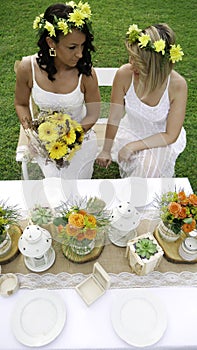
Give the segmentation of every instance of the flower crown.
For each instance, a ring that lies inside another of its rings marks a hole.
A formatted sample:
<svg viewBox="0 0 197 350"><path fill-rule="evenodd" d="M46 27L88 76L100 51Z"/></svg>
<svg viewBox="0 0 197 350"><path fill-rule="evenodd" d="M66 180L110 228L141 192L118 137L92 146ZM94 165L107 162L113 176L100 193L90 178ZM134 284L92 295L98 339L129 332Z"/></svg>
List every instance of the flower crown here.
<svg viewBox="0 0 197 350"><path fill-rule="evenodd" d="M87 2L83 3L81 1L77 4L73 1L69 2L65 4L73 8L73 12L68 15L68 19L58 18L54 15L54 17L53 24L49 22L44 18L44 14L40 14L40 15L36 17L33 23L33 29L39 30L40 34L42 34L43 33L45 29L49 32L49 36L52 37L52 36L56 36L56 34L55 30L57 30L62 31L64 35L66 35L70 32L72 32L72 27L81 28L86 24L87 24L90 31L91 31L91 23L90 19L91 15L91 10L89 5Z"/></svg>
<svg viewBox="0 0 197 350"><path fill-rule="evenodd" d="M138 46L142 49L146 49L160 53L165 57L166 57L173 63L177 62L182 60L182 57L184 54L180 45L170 45L170 49L167 48L165 40L162 39L155 41L152 43L150 36L147 34L142 33L142 30L138 28L139 27L135 24L131 24L133 25L130 25L128 30L126 34L126 37L129 44L139 43L138 44Z"/></svg>

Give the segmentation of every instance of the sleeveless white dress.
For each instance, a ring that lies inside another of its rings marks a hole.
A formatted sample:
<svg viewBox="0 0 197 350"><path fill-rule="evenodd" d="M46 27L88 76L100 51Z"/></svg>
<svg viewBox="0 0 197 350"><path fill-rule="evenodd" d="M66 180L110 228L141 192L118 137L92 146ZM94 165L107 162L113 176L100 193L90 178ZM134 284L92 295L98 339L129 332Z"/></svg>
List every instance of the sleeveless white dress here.
<svg viewBox="0 0 197 350"><path fill-rule="evenodd" d="M67 179L75 179L79 178L83 179L92 177L93 167L97 152L97 141L95 133L93 130L89 130L85 135L81 149L75 153L74 157L72 158L68 167L58 169L54 163L45 161L47 160L39 155L34 156L42 171L45 177L61 177ZM80 123L86 114L86 110L84 98L84 95L81 91L80 87L82 75L80 75L78 85L75 90L70 93L64 94L58 94L46 91L39 87L36 81L34 65L34 56L31 56L32 76L33 80L32 97L35 103L39 108L40 112L56 111L69 114L71 118ZM31 108L32 118L34 119L33 113Z"/></svg>
<svg viewBox="0 0 197 350"><path fill-rule="evenodd" d="M157 133L165 132L166 128L166 123L170 106L168 90L170 80L170 76L169 76L166 88L158 104L152 107L142 102L136 95L134 87L133 80L125 96L125 114L120 123L114 142L112 150L112 159L118 163L121 177L127 177L131 176L142 177L173 177L176 159L186 146L186 133L184 128L182 127L181 131L177 139L173 144L163 147L153 148L135 152L131 156L128 162L118 162L118 153L121 148L130 142L143 139Z"/></svg>

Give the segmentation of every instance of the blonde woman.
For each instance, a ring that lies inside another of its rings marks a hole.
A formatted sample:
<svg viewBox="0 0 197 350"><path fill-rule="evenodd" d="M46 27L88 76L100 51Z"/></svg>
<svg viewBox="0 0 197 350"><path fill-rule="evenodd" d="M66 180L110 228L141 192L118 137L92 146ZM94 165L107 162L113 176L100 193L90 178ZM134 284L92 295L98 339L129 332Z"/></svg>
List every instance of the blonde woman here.
<svg viewBox="0 0 197 350"><path fill-rule="evenodd" d="M102 166L108 167L112 159L118 163L121 177L137 176L142 177L174 177L175 163L178 156L184 149L186 145L186 135L183 125L185 116L187 96L187 85L185 79L173 69L174 63L177 61L182 60L183 52L180 45L175 45L175 35L171 28L166 24L159 24L150 26L143 30L139 29L137 25L133 24L128 29L126 43L129 55L129 63L120 67L114 79L112 90L110 114L106 131L104 146L102 151L97 158L97 163Z"/></svg>

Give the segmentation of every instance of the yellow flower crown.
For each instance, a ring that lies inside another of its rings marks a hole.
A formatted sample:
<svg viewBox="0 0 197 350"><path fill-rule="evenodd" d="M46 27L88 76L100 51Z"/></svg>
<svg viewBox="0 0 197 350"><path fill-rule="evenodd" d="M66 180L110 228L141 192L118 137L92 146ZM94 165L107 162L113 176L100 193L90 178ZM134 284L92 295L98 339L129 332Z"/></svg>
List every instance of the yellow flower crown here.
<svg viewBox="0 0 197 350"><path fill-rule="evenodd" d="M81 1L77 4L73 1L69 2L65 4L68 5L72 7L73 8L73 12L69 14L68 19L57 18L54 14L54 17L53 24L49 22L44 18L44 14L40 14L40 15L36 17L33 23L33 29L34 29L38 30L41 35L46 29L49 33L49 36L52 37L52 36L56 36L56 30L62 31L64 35L66 35L70 32L72 32L72 28L75 27L80 29L81 28L86 24L88 25L88 29L89 29L91 33L91 23L90 19L91 15L91 10L89 5L87 2L83 3Z"/></svg>
<svg viewBox="0 0 197 350"><path fill-rule="evenodd" d="M135 24L131 24L133 25L130 25L128 30L126 34L126 38L129 44L139 43L138 44L138 46L143 49L147 49L151 51L156 51L154 52L160 53L165 57L166 57L173 63L177 62L182 60L182 57L184 54L180 45L171 45L170 49L167 48L165 40L161 39L156 41L153 44L149 35L142 33L142 30L138 28L139 27Z"/></svg>

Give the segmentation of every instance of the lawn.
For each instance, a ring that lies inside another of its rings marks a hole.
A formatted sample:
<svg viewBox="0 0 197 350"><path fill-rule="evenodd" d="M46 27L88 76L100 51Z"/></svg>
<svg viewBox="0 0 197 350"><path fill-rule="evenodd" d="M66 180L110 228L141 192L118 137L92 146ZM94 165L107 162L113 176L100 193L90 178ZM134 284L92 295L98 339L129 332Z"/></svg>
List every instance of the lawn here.
<svg viewBox="0 0 197 350"><path fill-rule="evenodd" d="M197 42L194 35L197 15L197 6L195 0L186 1L182 0L145 0L141 1L131 0L90 0L93 16L96 52L93 57L94 66L103 67L113 66L118 67L128 61L128 56L124 46L125 33L130 23L137 23L141 29L150 24L166 22L173 28L185 54L183 61L176 65L176 70L185 77L188 84L188 99L186 115L184 124L187 134L187 146L184 152L179 156L176 166L176 177L188 177L194 190L197 191L196 150L197 110L196 85L197 77L196 60ZM21 167L15 160L15 152L17 144L19 131L19 124L14 107L15 74L13 68L15 60L19 60L23 56L32 54L37 51L36 36L32 28L33 19L53 2L46 0L1 0L0 5L0 24L1 51L0 62L1 69L0 80L1 102L0 109L0 126L1 130L0 147L1 151L0 166L0 180L21 179ZM119 176L116 164L112 164L108 171L95 166L94 178ZM102 101L109 102L110 92L109 88L101 88Z"/></svg>

